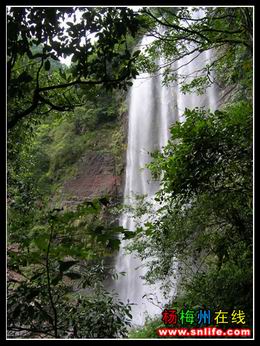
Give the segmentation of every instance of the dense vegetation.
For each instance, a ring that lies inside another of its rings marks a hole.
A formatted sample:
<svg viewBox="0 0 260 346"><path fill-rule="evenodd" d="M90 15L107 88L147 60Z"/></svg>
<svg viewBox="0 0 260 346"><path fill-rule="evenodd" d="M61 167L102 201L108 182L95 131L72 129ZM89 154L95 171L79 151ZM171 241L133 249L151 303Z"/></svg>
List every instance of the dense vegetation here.
<svg viewBox="0 0 260 346"><path fill-rule="evenodd" d="M130 306L119 302L103 288L103 281L112 275L104 262L119 246L118 235L123 232L125 237L130 236L108 216L107 206L110 201L110 196L64 205L62 189L64 182L77 173L80 160L86 151L109 152L115 159L115 174L119 175L123 167L124 134L121 116L125 113L125 92L112 89L124 87L132 75L130 67L135 58L128 49L133 45L136 23L134 13L127 9L86 9L81 24L89 33L107 27L96 43L91 46L89 40L84 47L78 41L82 33L76 23L73 9L11 8L8 14L8 129L8 320L8 336L69 338L125 336L130 319ZM59 62L59 56L66 56L74 52L73 65L69 68ZM72 31L66 32L58 23L65 13L69 15L67 22ZM65 43L63 33L69 41L74 37L74 41ZM103 71L107 62L109 76ZM114 32L107 26L108 20L114 28ZM128 35L127 20L131 28ZM86 63L87 55L91 62ZM124 18L124 27L120 24ZM127 69L122 70L127 62ZM99 46L103 36L104 42ZM114 70L117 76L112 76Z"/></svg>
<svg viewBox="0 0 260 346"><path fill-rule="evenodd" d="M24 145L20 146L18 134L20 129L9 135L8 207L8 275L10 279L8 283L8 313L9 335L39 337L113 337L126 334L125 326L128 322L129 306L120 305L104 290L102 282L111 275L104 261L119 247L118 234L123 232L127 237L127 232L117 226L109 215L106 205L110 202L110 195L94 200L80 201L64 203L63 183L77 173L79 161L85 151L110 152L115 158L117 171L122 169L122 152L124 144L122 138L122 127L119 120L108 120L113 108L110 95L110 107L106 107L107 98L99 102L99 107L93 107L93 101L88 103L88 113L79 108L70 117L58 118L54 113L35 127L30 136L22 137ZM92 320L93 316L105 316L96 319L96 328ZM80 309L89 313L80 314ZM25 130L21 134L26 135L29 131ZM101 114L106 111L104 120ZM118 116L118 109L114 114Z"/></svg>
<svg viewBox="0 0 260 346"><path fill-rule="evenodd" d="M206 306L217 311L218 307L231 313L235 308L244 311L247 317L247 325L252 326L252 279L252 183L252 107L246 103L237 103L213 114L202 110L186 110L186 123L174 125L171 130L172 138L162 152L153 154L154 160L149 166L155 176L162 176L162 187L156 198L161 206L152 222L147 222L143 230L139 229L132 249L137 249L143 258L155 258L149 265L147 276L148 281L153 282L159 279L166 281L172 278L176 270L174 264L178 260L179 292L175 299L180 305L186 303L189 307ZM143 232L149 236L144 240L142 236Z"/></svg>
<svg viewBox="0 0 260 346"><path fill-rule="evenodd" d="M16 7L8 9L7 17L8 142L8 337L99 338L127 337L131 319L131 305L120 302L103 287L104 280L119 275L107 268L106 261L120 246L120 237L135 238L129 249L139 252L141 258L149 259L153 254L157 260L151 262L146 278L150 282L169 280L173 274L174 263L179 262L178 297L169 297L169 303L185 303L192 307L202 305L230 310L239 308L245 312L247 325L252 327L253 243L253 179L252 175L253 149L252 64L253 30L252 8L207 8L199 19L196 8L191 12L186 8L144 8L137 12L121 7L83 8L81 18L77 8L28 8ZM163 74L165 84L176 81L175 63L185 55L189 60L191 45L196 55L213 48L216 59L199 71L190 84L186 82L186 75L180 80L182 93L202 92L211 84L216 82L221 89L233 90L227 103L214 113L204 109L185 109L185 123L175 123L171 129L171 139L162 151L153 153L153 159L149 167L155 179L161 178L161 188L156 197L160 207L155 216L150 217L149 204L146 211L149 222L132 233L118 226L112 211L115 202L112 196L100 196L64 206L62 191L64 183L77 174L81 159L87 151L107 152L115 158L115 175L121 175L124 169L126 92L133 78L143 71ZM142 330L130 333L130 337L156 337L155 329L162 324L161 320L148 321ZM134 48L143 34L155 36L156 40L142 52ZM58 58L72 55L71 67L61 64ZM164 58L164 66L158 66L156 62L160 56Z"/></svg>

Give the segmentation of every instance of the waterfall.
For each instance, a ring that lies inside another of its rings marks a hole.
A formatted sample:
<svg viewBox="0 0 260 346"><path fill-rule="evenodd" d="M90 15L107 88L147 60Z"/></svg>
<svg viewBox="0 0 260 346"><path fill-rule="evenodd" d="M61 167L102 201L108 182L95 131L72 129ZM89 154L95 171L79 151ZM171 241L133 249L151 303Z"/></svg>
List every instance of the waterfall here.
<svg viewBox="0 0 260 346"><path fill-rule="evenodd" d="M162 76L154 76L144 73L134 80L130 91L129 106L128 138L126 172L124 195L124 204L131 204L135 195L146 194L151 201L155 193L159 188L159 183L152 180L149 170L144 167L150 160L150 153L163 147L169 138L169 126L177 121L183 121L183 114L185 107L190 108L205 106L214 110L217 104L217 92L215 87L210 87L204 95L189 94L185 95L180 91L179 81L182 75L188 75L187 83L194 76L193 72L199 69L212 58L212 51L202 52L198 58L193 54L183 58L174 64L173 69L177 72L179 80L169 86L162 86ZM161 294L158 286L147 285L142 278L146 272L146 268L134 254L127 254L124 249L127 244L127 240L123 240L116 261L115 267L118 272L125 272L126 276L121 276L114 282L113 287L118 294L120 299L125 302L129 301L136 304L132 307L133 325L144 325L146 314L150 316L160 315L163 305L167 301ZM121 216L120 223L126 230L135 230L135 222L126 212ZM148 294L155 296L161 303L158 307L147 299ZM143 37L141 47L152 42L150 38Z"/></svg>

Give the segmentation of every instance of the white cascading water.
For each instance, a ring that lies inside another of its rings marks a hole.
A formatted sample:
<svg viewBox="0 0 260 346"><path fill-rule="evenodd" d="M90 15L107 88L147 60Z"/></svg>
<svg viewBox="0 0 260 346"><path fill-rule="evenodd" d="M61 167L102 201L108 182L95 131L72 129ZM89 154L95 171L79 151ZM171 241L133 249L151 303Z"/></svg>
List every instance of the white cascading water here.
<svg viewBox="0 0 260 346"><path fill-rule="evenodd" d="M217 105L217 91L212 85L204 95L188 94L181 94L178 81L167 87L162 85L162 77L144 74L134 81L130 91L129 104L129 115L128 138L126 172L124 196L124 204L132 204L135 195L147 195L151 201L155 193L159 188L159 183L152 180L149 170L144 167L151 160L150 153L157 149L161 149L167 142L169 138L169 128L175 121L183 121L183 115L185 108L204 107L215 110ZM127 254L124 249L129 241L123 239L116 261L115 268L117 272L126 272L125 276L120 276L113 284L113 289L117 292L120 299L125 302L129 301L135 304L132 308L133 325L144 325L146 315L153 316L161 313L164 304L173 297L175 293L174 288L170 298L166 299L161 294L158 286L147 285L142 278L146 272L145 264L134 254ZM173 68L177 73L180 79L182 75L191 75L186 79L186 83L194 77L193 73L201 68L212 59L212 52L208 51L200 54L198 58L193 59L196 55L188 55L174 64ZM135 230L135 221L126 213L121 216L120 223L124 228L131 231ZM147 36L142 39L141 46L148 44L153 40ZM154 304L147 299L150 294L155 298L154 302L161 301L160 305Z"/></svg>

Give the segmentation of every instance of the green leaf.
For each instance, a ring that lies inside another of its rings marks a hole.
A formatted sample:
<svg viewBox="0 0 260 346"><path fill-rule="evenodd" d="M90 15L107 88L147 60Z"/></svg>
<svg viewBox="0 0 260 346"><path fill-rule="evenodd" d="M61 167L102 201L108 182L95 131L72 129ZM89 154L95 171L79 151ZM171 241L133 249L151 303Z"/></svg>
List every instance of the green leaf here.
<svg viewBox="0 0 260 346"><path fill-rule="evenodd" d="M45 234L44 236L44 234L34 239L34 242L39 249L42 250L46 250L48 245L48 240L49 236Z"/></svg>
<svg viewBox="0 0 260 346"><path fill-rule="evenodd" d="M135 237L136 235L136 233L131 231L125 231L123 232L124 234L124 238L122 239L131 239Z"/></svg>
<svg viewBox="0 0 260 346"><path fill-rule="evenodd" d="M133 53L133 57L135 57L139 56L139 55L141 52L141 50L137 50Z"/></svg>
<svg viewBox="0 0 260 346"><path fill-rule="evenodd" d="M19 76L17 79L17 80L19 83L23 82L27 83L33 80L33 77L30 75L29 75L27 71L23 71Z"/></svg>
<svg viewBox="0 0 260 346"><path fill-rule="evenodd" d="M48 71L50 70L50 65L51 67L50 62L49 60L46 60L44 66L45 70Z"/></svg>

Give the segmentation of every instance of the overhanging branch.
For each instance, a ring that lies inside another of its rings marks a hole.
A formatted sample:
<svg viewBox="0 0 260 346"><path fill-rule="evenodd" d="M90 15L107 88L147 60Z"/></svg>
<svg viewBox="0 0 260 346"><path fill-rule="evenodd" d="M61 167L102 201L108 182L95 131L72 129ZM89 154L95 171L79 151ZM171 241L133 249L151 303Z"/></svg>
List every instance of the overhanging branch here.
<svg viewBox="0 0 260 346"><path fill-rule="evenodd" d="M72 110L75 105L69 107L67 106L58 106L53 104L48 100L44 98L39 93L52 90L62 89L77 85L93 85L110 84L122 82L125 78L125 76L121 76L123 77L117 79L111 80L99 80L95 81L91 80L86 81L78 80L68 83L61 84L43 87L40 88L36 87L33 98L32 104L25 110L19 113L14 114L14 116L8 121L7 126L8 130L12 129L18 122L26 116L33 112L38 106L40 101L45 104L49 105L54 109L58 111L65 111ZM38 73L37 75L37 85L38 87ZM38 71L41 69L41 65Z"/></svg>

